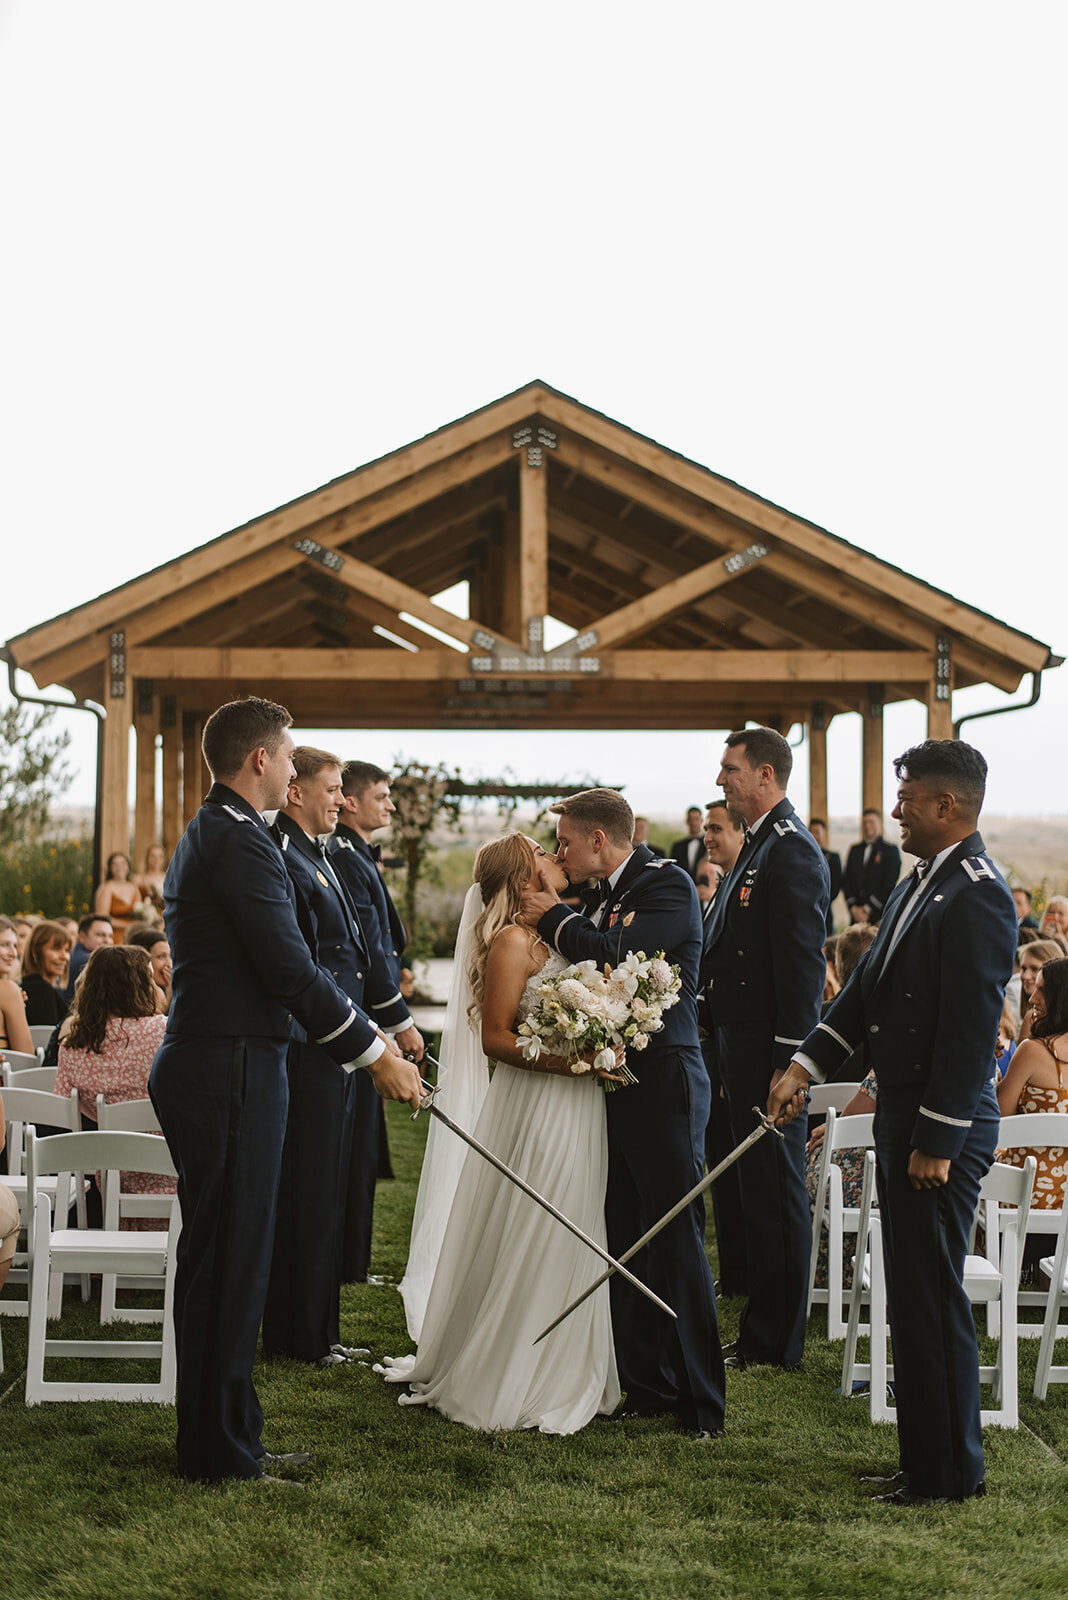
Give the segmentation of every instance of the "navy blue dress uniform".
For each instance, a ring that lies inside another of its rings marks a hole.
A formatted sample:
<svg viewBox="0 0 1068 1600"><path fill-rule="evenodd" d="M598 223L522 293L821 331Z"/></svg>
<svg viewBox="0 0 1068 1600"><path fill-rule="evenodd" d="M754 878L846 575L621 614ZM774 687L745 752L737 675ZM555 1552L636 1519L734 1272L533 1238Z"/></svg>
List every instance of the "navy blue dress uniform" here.
<svg viewBox="0 0 1068 1600"><path fill-rule="evenodd" d="M177 846L165 878L165 918L173 956L172 1000L166 1035L150 1076L149 1090L177 1168L183 1224L178 1250L174 1311L177 1342L178 1467L183 1476L199 1479L261 1476L263 1418L251 1376L269 1272L288 1095L285 1061L294 1017L338 1064L375 1057L378 1031L313 957L298 903L278 845L260 814L232 789L216 782Z"/></svg>
<svg viewBox="0 0 1068 1600"><path fill-rule="evenodd" d="M388 996L368 1008L373 1017L385 1013L400 1000L399 987L406 933L378 867L382 846L368 842L356 831L339 822L329 845L330 862L354 903L371 951L369 959L376 971L388 974ZM377 1176L391 1176L383 1104L371 1084L371 1094L359 1075L351 1075L347 1087L353 1124L352 1158L349 1164L342 1231L341 1272L343 1282L366 1281L370 1266L374 1202Z"/></svg>
<svg viewBox="0 0 1068 1600"><path fill-rule="evenodd" d="M797 1054L816 1077L834 1077L858 1045L877 1081L875 1137L895 1376L900 1459L913 1494L958 1500L976 1492L983 1479L977 1340L971 1307L962 1285L964 1260L980 1182L994 1157L999 1121L992 1079L994 1048L1007 982L1012 972L1018 925L1011 892L985 853L982 836L974 833L944 854L918 888L913 876L897 886L887 905L879 933L856 971ZM912 1149L951 1161L947 1186L915 1190L906 1175Z"/></svg>
<svg viewBox="0 0 1068 1600"><path fill-rule="evenodd" d="M715 898L706 931L701 980L715 1031L717 1057L735 1144L753 1130L752 1107L766 1104L772 1073L786 1068L794 1051L819 1019L825 976L824 943L830 879L823 853L785 797L763 816ZM805 1178L806 1116L787 1127L785 1140L765 1139L747 1153L737 1167L745 1222L748 1300L741 1316L738 1352L744 1362L795 1366L803 1355L812 1224Z"/></svg>
<svg viewBox="0 0 1068 1600"><path fill-rule="evenodd" d="M897 847L878 837L869 844L862 841L850 847L841 885L850 912L856 905L869 907L870 922L879 922L890 895L898 880L901 869L901 855Z"/></svg>
<svg viewBox="0 0 1068 1600"><path fill-rule="evenodd" d="M629 1063L639 1082L609 1095L607 1102L609 1168L606 1201L608 1248L618 1257L700 1179L710 1091L697 1037L696 990L701 944L700 906L693 881L677 864L638 845L631 854L601 908L599 924L563 905L552 907L537 924L540 936L568 960L616 964L632 952L664 952L668 961L679 965L682 976L681 1001L664 1014L664 1026L642 1054L632 1053ZM713 1282L704 1249L704 1206L697 1200L635 1258L635 1270L679 1315L675 1323L617 1275L611 1280L612 1316L620 1380L630 1409L648 1413L675 1412L685 1428L716 1431L723 1427L725 1382Z"/></svg>
<svg viewBox="0 0 1068 1600"><path fill-rule="evenodd" d="M353 1144L354 1122L349 1086L354 1077L380 1102L369 1074L344 1072L330 1054L299 1029L288 1051L289 1109L283 1152L273 1255L263 1323L265 1353L311 1362L323 1359L341 1338L338 1326L343 1208ZM409 1023L407 1009L386 973L372 965L372 951L355 908L322 846L282 811L274 826L286 866L313 927L315 958L356 1005L360 1006L387 1032Z"/></svg>

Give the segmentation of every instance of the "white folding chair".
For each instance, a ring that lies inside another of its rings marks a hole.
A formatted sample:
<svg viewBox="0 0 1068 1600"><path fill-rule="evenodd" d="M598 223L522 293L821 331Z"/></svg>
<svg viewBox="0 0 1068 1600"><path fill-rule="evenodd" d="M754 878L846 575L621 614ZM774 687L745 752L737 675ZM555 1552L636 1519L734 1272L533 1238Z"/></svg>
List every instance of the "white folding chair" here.
<svg viewBox="0 0 1068 1600"><path fill-rule="evenodd" d="M119 1230L121 1218L169 1218L174 1194L125 1194L121 1192L119 1172L110 1171L104 1174L104 1228ZM101 1131L125 1130L159 1135L161 1131L154 1107L148 1098L107 1104L103 1094L96 1097L97 1124ZM141 1289L154 1287L155 1278L118 1278L112 1273L103 1273L101 1288L101 1322L159 1322L161 1315L160 1309L116 1306L116 1288Z"/></svg>
<svg viewBox="0 0 1068 1600"><path fill-rule="evenodd" d="M1068 1162L1068 1115L1062 1112L1042 1112L1013 1115L1002 1118L998 1138L999 1148L1006 1151L1031 1148L1060 1149L1064 1151L1064 1159ZM1025 1232L1032 1235L1055 1235L1059 1232L1065 1208L1041 1208L1035 1203L1041 1196L1037 1178ZM1020 1286L1018 1307L1045 1311L1048 1301L1047 1290ZM1018 1322L1018 1337L1040 1339L1044 1323L1037 1320ZM987 1257L997 1262L998 1236L988 1229L986 1247ZM1025 1239L1020 1235L1021 1265ZM997 1331L992 1322L988 1328L992 1335ZM987 1315L992 1319L995 1314L992 1307Z"/></svg>
<svg viewBox="0 0 1068 1600"><path fill-rule="evenodd" d="M16 1051L3 1047L4 1060L0 1064L0 1083L7 1082L12 1075L30 1069L38 1069L41 1065L40 1057L36 1052L30 1053Z"/></svg>
<svg viewBox="0 0 1068 1600"><path fill-rule="evenodd" d="M55 1029L55 1024L41 1024L37 1025L29 1025L31 1040L35 1049L44 1049L48 1044Z"/></svg>
<svg viewBox="0 0 1068 1600"><path fill-rule="evenodd" d="M24 1168L25 1145L30 1126L58 1127L74 1132L81 1127L78 1096L75 1090L66 1098L40 1090L8 1085L1 1090L7 1123L7 1141L9 1172L4 1179L19 1203L23 1226L29 1237L32 1227L32 1208L28 1196L28 1180ZM85 1226L85 1182L83 1174L65 1169L58 1176L43 1181L40 1188L50 1196L57 1218L67 1219L72 1203L76 1206L79 1225ZM8 1287L29 1282L28 1252L17 1251L8 1278ZM28 1294L26 1299L16 1299L6 1295L0 1299L0 1315L27 1316L29 1300ZM50 1315L60 1315L63 1280L58 1276L52 1287ZM89 1281L86 1275L82 1283L82 1298L89 1299Z"/></svg>
<svg viewBox="0 0 1068 1600"><path fill-rule="evenodd" d="M40 1063L11 1071L7 1080L11 1087L34 1089L49 1093L54 1093L58 1070L55 1066L45 1066Z"/></svg>
<svg viewBox="0 0 1068 1600"><path fill-rule="evenodd" d="M855 1082L812 1084L809 1090L808 1116L825 1115L828 1110L833 1109L837 1114L841 1114L849 1102L860 1089L860 1084Z"/></svg>
<svg viewBox="0 0 1068 1600"><path fill-rule="evenodd" d="M1068 1205L1061 1210L1056 1251L1053 1256L1041 1259L1040 1266L1050 1279L1050 1285L1041 1335L1033 1393L1036 1399L1045 1401L1049 1383L1068 1383L1068 1365L1054 1365L1053 1358L1057 1341L1068 1338L1068 1325L1060 1321L1061 1310L1068 1300Z"/></svg>
<svg viewBox="0 0 1068 1600"><path fill-rule="evenodd" d="M38 1189L41 1178L65 1171L70 1164L92 1171L134 1170L176 1175L165 1141L148 1133L90 1131L35 1140L32 1131L27 1135L27 1164L32 1204L31 1279L25 1403L31 1405L50 1400L148 1400L173 1404L176 1378L173 1302L176 1244L181 1222L176 1198L173 1202L167 1233L120 1232L116 1230L53 1228L49 1198ZM47 1334L49 1277L68 1272L151 1276L163 1283L164 1297L162 1338L148 1341L48 1339ZM159 1380L126 1382L51 1381L44 1378L45 1361L58 1357L160 1361Z"/></svg>
<svg viewBox="0 0 1068 1600"><path fill-rule="evenodd" d="M834 1154L847 1150L866 1150L873 1145L873 1113L840 1117L831 1106L827 1112L815 1200L812 1249L809 1270L809 1310L815 1302L827 1303L827 1338L837 1339L846 1337L846 1320L843 1310L845 1295L842 1266L844 1237L858 1229L858 1207L845 1207L841 1168L833 1161ZM827 1289L823 1290L815 1288L818 1255L825 1217L827 1221Z"/></svg>
<svg viewBox="0 0 1068 1600"><path fill-rule="evenodd" d="M1000 1263L994 1263L985 1256L967 1254L962 1285L974 1305L997 1303L1000 1331L996 1363L979 1367L980 1382L993 1384L994 1408L981 1410L981 1424L1015 1429L1019 1426L1018 1403L1017 1299L1020 1264L1020 1240L1025 1234L1036 1162L1029 1156L1022 1169L995 1163L983 1179L980 1188L980 1208L1007 1208L1000 1227L1001 1239ZM852 1377L869 1375L871 1421L895 1421L896 1407L890 1403L889 1385L893 1380L893 1369L886 1356L887 1326L885 1277L881 1241L881 1221L874 1208L869 1217L869 1250L862 1266L859 1253L854 1276L857 1316L865 1288L870 1288L871 1322L871 1360L866 1370L853 1362L848 1389L845 1364L843 1368L843 1393L851 1392Z"/></svg>

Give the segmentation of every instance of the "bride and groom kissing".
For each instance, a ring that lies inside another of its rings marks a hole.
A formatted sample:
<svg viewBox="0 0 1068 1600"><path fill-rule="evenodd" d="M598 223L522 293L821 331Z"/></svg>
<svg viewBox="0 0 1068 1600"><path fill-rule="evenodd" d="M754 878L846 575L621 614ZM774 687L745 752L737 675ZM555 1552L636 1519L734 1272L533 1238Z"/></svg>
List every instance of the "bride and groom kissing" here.
<svg viewBox="0 0 1068 1600"><path fill-rule="evenodd" d="M440 1097L448 1114L617 1258L701 1178L710 1090L698 1043L696 997L703 927L694 883L681 868L633 841L633 813L616 790L590 789L554 804L559 849L555 859L524 835L509 835L480 848L462 917L441 1052ZM672 1416L697 1440L715 1439L724 1429L724 1371L712 1278L704 1249L704 1207L696 1201L642 1250L632 1263L644 1282L678 1313L671 1320L617 1274L538 1345L537 1335L600 1274L594 1254L436 1121L430 1127L402 1293L416 1354L385 1363L386 1379L410 1386L401 1403L425 1404L474 1429L537 1428L546 1433L572 1433L596 1416ZM594 1071L577 1077L560 1056L525 1060L515 1029L538 1004L537 986L579 960L614 965L637 951L660 951L681 970L682 992L637 1064L638 1082L606 1096ZM600 880L603 899L589 918L562 903L560 892L589 878Z"/></svg>

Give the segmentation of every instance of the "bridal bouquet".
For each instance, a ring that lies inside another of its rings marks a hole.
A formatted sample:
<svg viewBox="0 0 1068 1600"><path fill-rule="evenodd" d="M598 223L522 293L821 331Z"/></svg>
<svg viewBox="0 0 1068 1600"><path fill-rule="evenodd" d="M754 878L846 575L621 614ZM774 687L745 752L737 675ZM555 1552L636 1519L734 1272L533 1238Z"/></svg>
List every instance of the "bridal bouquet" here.
<svg viewBox="0 0 1068 1600"><path fill-rule="evenodd" d="M662 1013L678 1002L682 982L679 967L668 962L661 950L648 959L642 951L631 953L619 966L601 968L591 959L573 965L539 985L537 1006L519 1026L518 1037L524 1059L534 1062L544 1053L564 1057L574 1074L615 1070L627 1085L638 1081L625 1062L616 1068L614 1047L622 1045L629 1051L643 1051L651 1035L663 1029ZM607 1092L618 1086L603 1080Z"/></svg>

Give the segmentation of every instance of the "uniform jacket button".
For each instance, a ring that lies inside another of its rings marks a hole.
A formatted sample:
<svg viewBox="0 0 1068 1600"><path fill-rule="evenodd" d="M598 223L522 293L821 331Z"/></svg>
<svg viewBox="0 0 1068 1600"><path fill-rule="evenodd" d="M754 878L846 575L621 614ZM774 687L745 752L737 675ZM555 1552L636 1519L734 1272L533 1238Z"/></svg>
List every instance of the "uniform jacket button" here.
<svg viewBox="0 0 1068 1600"><path fill-rule="evenodd" d="M362 980L364 976L362 972L357 972L356 976L358 980Z"/></svg>
<svg viewBox="0 0 1068 1600"><path fill-rule="evenodd" d="M878 1033L879 1029L878 1024L871 1024L869 1027L869 1032L874 1035Z"/></svg>
<svg viewBox="0 0 1068 1600"><path fill-rule="evenodd" d="M922 1071L922 1063L915 1063L913 1069L914 1071L918 1073Z"/></svg>

